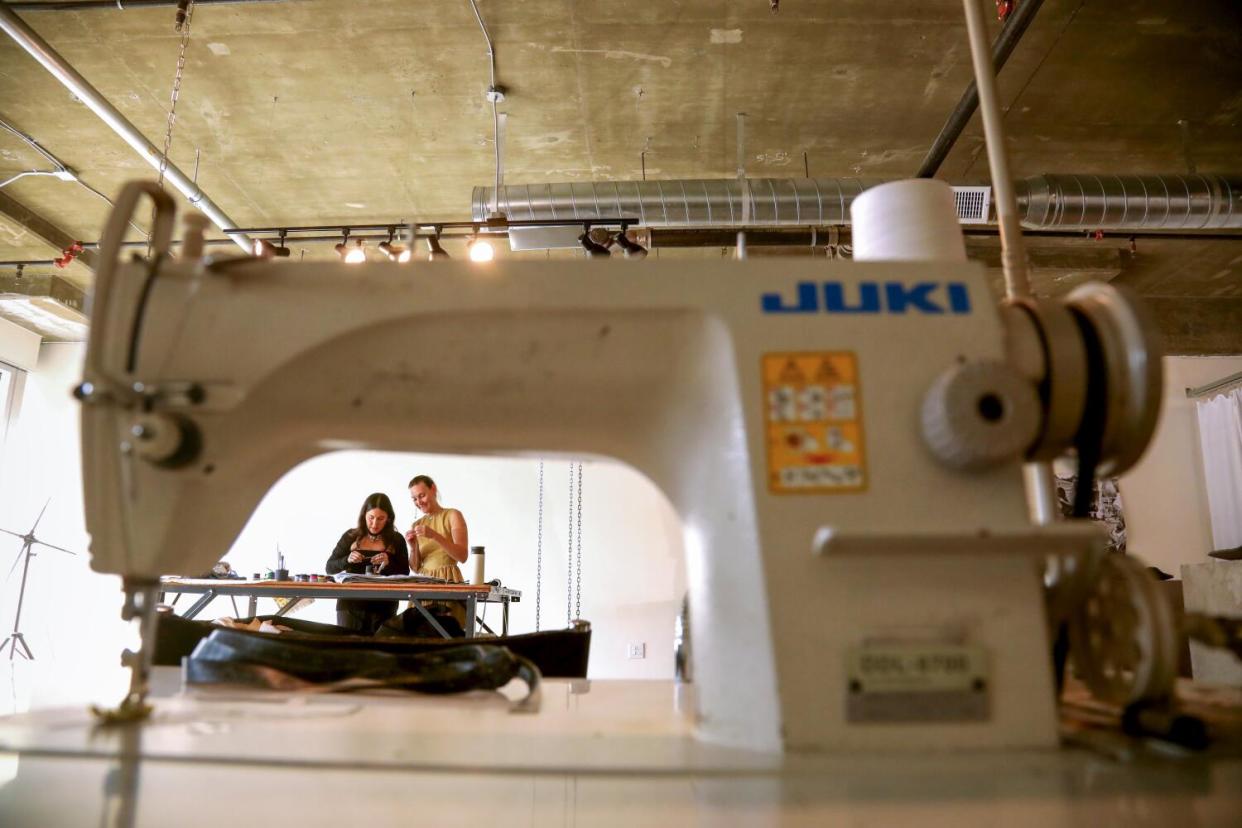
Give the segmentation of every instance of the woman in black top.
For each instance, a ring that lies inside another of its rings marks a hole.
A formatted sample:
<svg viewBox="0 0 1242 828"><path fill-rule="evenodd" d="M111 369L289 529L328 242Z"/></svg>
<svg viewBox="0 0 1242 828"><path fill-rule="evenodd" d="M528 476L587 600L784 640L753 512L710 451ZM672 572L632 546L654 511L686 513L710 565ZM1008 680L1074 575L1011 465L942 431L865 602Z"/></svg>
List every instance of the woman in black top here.
<svg viewBox="0 0 1242 828"><path fill-rule="evenodd" d="M377 575L408 575L410 571L406 540L395 529L395 514L389 498L384 493L374 493L367 498L360 509L357 526L346 531L341 537L326 564L326 571L330 576L343 571L362 575L369 565ZM370 635L397 612L398 601L386 601L342 599L337 601L337 619L338 625Z"/></svg>

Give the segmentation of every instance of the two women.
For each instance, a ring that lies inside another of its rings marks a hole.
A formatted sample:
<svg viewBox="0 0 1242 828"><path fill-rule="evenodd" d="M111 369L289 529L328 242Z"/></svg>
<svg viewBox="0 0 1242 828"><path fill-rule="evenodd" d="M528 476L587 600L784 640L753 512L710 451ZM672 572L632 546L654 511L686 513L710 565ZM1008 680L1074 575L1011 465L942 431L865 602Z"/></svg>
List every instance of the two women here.
<svg viewBox="0 0 1242 828"><path fill-rule="evenodd" d="M418 475L409 482L411 501L422 514L403 538L394 528L395 516L390 499L382 493L371 494L365 501L360 511L357 526L346 531L341 537L327 562L326 571L329 575L344 571L361 574L369 564L374 573L382 575L409 574L413 568L418 574L439 578L451 583L463 583L464 579L458 565L467 561L469 552L467 527L461 511L440 506L435 482L427 475ZM337 604L338 625L370 635L397 612L397 602L341 599ZM460 602L427 602L428 608L437 614L448 614L461 626L465 621L465 606Z"/></svg>

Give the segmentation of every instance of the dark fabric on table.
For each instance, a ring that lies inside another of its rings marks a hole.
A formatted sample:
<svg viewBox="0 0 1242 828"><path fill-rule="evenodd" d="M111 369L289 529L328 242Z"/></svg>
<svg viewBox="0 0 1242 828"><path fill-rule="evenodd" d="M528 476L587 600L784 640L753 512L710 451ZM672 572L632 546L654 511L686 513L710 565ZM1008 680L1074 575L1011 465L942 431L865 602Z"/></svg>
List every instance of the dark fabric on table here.
<svg viewBox="0 0 1242 828"><path fill-rule="evenodd" d="M540 676L530 662L515 656L509 648L497 643L473 643L415 653L392 653L374 649L330 647L283 635L252 635L247 632L218 627L202 639L185 662L185 681L197 685L243 685L279 690L298 690L316 687L328 690L395 689L435 694L498 689L517 676L525 680L532 694L537 694Z"/></svg>
<svg viewBox="0 0 1242 828"><path fill-rule="evenodd" d="M534 662L545 678L586 678L591 636L590 631L551 630L504 637L478 637L472 641L503 644L513 652ZM273 636L336 648L370 649L393 653L415 653L461 645L472 640L433 638L413 638L401 636L368 636L334 625L267 615L259 618L293 630ZM207 621L189 620L170 614L160 614L156 629L156 639L153 657L156 665L179 666L183 657L188 657L200 640L219 627ZM274 634L238 630L241 634L270 637ZM239 619L243 623L252 619Z"/></svg>

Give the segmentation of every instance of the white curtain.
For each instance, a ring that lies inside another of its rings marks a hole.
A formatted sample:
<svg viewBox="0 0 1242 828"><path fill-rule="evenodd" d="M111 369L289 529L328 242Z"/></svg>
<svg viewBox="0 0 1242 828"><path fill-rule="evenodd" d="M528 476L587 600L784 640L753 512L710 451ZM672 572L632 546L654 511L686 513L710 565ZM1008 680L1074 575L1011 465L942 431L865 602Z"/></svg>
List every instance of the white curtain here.
<svg viewBox="0 0 1242 828"><path fill-rule="evenodd" d="M1214 548L1225 549L1242 546L1242 388L1211 399L1197 402L1197 411L1204 472L1206 480Z"/></svg>

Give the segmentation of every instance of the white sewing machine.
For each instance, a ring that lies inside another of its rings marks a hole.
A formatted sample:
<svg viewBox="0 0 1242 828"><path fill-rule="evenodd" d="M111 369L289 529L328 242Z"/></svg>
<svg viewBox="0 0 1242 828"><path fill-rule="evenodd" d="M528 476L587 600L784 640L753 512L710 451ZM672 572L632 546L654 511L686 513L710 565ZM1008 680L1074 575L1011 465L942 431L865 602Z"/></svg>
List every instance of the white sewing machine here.
<svg viewBox="0 0 1242 828"><path fill-rule="evenodd" d="M1060 560L1059 615L1078 599L1097 534L1077 523L1032 524L1023 483L1022 459L1062 454L1083 427L1090 383L1108 381L1107 416L1100 424L1101 466L1113 474L1134 462L1151 434L1160 393L1158 359L1130 302L1103 284L1081 288L1067 303L997 309L979 265L960 263L736 262L613 264L594 262L342 266L249 259L170 259L171 203L151 185L131 184L117 201L97 277L88 355L82 388L86 502L93 568L124 575L130 612L149 630L156 581L162 573L206 569L230 544L263 494L287 469L318 452L347 447L462 453L614 457L637 468L665 493L685 524L699 735L704 740L763 751L1053 746L1057 735L1044 585L1046 559ZM159 207L153 263L116 263L123 224L145 191ZM429 408L409 388L441 388L441 402ZM134 698L145 693L146 667L134 656Z"/></svg>

